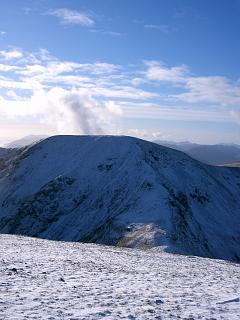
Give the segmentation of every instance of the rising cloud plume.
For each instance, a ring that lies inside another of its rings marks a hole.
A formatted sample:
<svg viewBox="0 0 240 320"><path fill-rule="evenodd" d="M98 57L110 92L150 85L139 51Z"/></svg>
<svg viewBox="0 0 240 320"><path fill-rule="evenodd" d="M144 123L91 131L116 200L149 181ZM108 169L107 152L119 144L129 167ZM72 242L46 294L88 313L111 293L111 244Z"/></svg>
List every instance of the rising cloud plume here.
<svg viewBox="0 0 240 320"><path fill-rule="evenodd" d="M98 102L89 95L81 93L74 89L70 91L58 88L54 88L48 92L46 96L47 104L49 105L51 114L50 118L51 124L56 124L56 128L59 133L72 134L105 134L113 131L114 118L122 111L116 106L112 109L108 102Z"/></svg>

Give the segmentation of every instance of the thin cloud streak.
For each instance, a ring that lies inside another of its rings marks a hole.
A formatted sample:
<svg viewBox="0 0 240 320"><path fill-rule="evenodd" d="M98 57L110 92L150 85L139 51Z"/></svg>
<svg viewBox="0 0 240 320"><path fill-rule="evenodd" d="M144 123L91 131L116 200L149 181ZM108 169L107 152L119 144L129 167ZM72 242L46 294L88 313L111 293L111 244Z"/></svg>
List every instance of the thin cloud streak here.
<svg viewBox="0 0 240 320"><path fill-rule="evenodd" d="M90 31L94 33L98 33L104 35L109 35L114 37L118 37L122 36L122 33L113 31L98 29L91 29Z"/></svg>
<svg viewBox="0 0 240 320"><path fill-rule="evenodd" d="M119 107L121 108L123 117L131 118L154 119L178 120L187 121L197 121L218 122L235 121L231 113L227 113L222 110L202 110L203 108L199 107L192 110L183 107L177 106L171 106L159 104L134 103L127 103L119 102Z"/></svg>
<svg viewBox="0 0 240 320"><path fill-rule="evenodd" d="M175 29L168 25L163 25L149 24L145 24L144 27L146 29L150 29L160 31L160 32L168 34L169 33L175 31Z"/></svg>
<svg viewBox="0 0 240 320"><path fill-rule="evenodd" d="M86 27L93 27L95 24L95 22L92 16L88 13L81 11L72 10L65 8L58 8L60 9L53 10L48 12L48 14L59 18L62 24L75 24L80 25Z"/></svg>

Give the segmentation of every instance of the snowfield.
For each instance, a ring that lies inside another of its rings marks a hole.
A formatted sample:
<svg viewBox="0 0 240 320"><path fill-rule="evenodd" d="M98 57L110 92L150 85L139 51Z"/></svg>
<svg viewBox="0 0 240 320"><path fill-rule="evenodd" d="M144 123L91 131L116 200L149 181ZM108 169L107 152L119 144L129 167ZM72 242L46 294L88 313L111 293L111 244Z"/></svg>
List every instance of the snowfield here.
<svg viewBox="0 0 240 320"><path fill-rule="evenodd" d="M165 253L156 248L145 251L134 249L119 248L90 244L44 240L19 236L7 235L0 235L0 319L9 320L36 319L52 320L57 319L85 320L92 319L149 319L189 319L215 319L238 320L240 313L239 292L240 274L240 265L219 260Z"/></svg>

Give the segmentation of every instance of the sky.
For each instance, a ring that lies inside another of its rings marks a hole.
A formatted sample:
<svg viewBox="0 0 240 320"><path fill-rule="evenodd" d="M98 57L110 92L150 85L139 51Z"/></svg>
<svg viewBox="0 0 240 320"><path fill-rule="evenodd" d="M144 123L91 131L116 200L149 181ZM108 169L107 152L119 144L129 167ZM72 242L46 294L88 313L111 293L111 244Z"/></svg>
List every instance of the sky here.
<svg viewBox="0 0 240 320"><path fill-rule="evenodd" d="M129 135L151 140L187 141L207 144L222 143L240 143L240 40L240 0L120 0L9 0L0 2L0 145L30 134L42 135L69 134L108 134Z"/></svg>

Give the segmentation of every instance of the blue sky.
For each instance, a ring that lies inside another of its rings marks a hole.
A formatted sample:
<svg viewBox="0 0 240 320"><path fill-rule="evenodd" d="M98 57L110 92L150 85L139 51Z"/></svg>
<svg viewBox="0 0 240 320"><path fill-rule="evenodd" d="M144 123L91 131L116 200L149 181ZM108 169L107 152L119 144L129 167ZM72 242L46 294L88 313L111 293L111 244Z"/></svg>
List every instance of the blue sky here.
<svg viewBox="0 0 240 320"><path fill-rule="evenodd" d="M219 142L240 143L240 82L239 67L240 45L239 39L240 23L240 0L204 0L200 1L186 0L120 0L91 0L87 1L75 0L10 0L0 2L0 143L29 134L124 134L133 135L148 139L187 140L202 143L215 143Z"/></svg>

